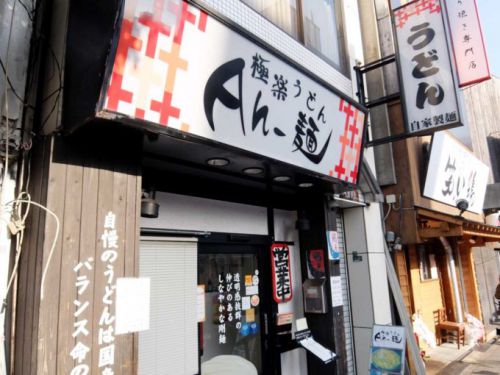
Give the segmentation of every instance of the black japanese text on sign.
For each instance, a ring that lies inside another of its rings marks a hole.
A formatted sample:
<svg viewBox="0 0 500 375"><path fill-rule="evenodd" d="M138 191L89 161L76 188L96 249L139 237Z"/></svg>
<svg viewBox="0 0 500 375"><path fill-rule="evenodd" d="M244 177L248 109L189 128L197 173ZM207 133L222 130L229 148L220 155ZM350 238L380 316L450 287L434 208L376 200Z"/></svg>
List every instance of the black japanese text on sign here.
<svg viewBox="0 0 500 375"><path fill-rule="evenodd" d="M292 281L290 263L290 251L288 245L276 243L271 246L271 263L272 271L273 293L273 298L277 303L281 303L289 301L292 299Z"/></svg>
<svg viewBox="0 0 500 375"><path fill-rule="evenodd" d="M445 128L460 125L459 109L450 56L448 49L446 32L442 14L442 8L440 0L418 0L394 10L394 27L397 39L398 49L397 54L400 71L402 94L406 118L407 133L426 133Z"/></svg>

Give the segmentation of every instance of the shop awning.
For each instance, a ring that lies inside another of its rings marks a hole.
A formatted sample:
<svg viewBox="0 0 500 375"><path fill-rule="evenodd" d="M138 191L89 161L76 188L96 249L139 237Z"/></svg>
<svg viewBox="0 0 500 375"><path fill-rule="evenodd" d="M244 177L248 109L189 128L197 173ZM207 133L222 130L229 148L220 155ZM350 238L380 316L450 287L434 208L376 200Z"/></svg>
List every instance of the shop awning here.
<svg viewBox="0 0 500 375"><path fill-rule="evenodd" d="M473 238L478 241L479 246L483 243L500 241L500 228L482 223L472 222L459 217L455 217L429 210L423 209L417 209L417 214L419 226L419 236L423 239L427 238L446 237L468 237Z"/></svg>

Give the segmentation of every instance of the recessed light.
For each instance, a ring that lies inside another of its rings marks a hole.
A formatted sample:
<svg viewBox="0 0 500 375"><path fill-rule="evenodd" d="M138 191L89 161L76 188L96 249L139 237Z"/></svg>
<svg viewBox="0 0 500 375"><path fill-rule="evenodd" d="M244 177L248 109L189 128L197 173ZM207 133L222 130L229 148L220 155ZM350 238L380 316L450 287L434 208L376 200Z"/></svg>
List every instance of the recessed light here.
<svg viewBox="0 0 500 375"><path fill-rule="evenodd" d="M285 175L281 176L276 176L272 179L275 181L278 182L285 182L290 180L290 177Z"/></svg>
<svg viewBox="0 0 500 375"><path fill-rule="evenodd" d="M215 166L225 166L229 164L229 160L228 159L220 158L213 158L206 160L206 162L208 165Z"/></svg>
<svg viewBox="0 0 500 375"><path fill-rule="evenodd" d="M308 188L313 186L314 184L310 182L301 182L303 183L299 183L298 186L302 188Z"/></svg>
<svg viewBox="0 0 500 375"><path fill-rule="evenodd" d="M255 175L263 173L263 169L258 167L251 167L243 170L243 174L244 173L248 175Z"/></svg>

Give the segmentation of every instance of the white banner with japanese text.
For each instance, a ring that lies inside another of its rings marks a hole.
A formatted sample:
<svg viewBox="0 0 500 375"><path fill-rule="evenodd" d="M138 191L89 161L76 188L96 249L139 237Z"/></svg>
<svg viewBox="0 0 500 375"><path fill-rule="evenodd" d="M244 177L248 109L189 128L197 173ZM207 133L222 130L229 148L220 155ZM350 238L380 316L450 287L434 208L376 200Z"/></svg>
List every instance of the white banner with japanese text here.
<svg viewBox="0 0 500 375"><path fill-rule="evenodd" d="M484 44L479 17L475 0L447 0L445 1L453 49L460 88L462 87L489 79L490 75L486 50Z"/></svg>
<svg viewBox="0 0 500 375"><path fill-rule="evenodd" d="M242 34L194 6L179 0L126 0L119 38L109 82L103 93L103 117L106 112L159 125L155 129L166 127L248 151L350 183L357 183L366 115L355 102L342 96Z"/></svg>
<svg viewBox="0 0 500 375"><path fill-rule="evenodd" d="M276 243L271 246L271 260L273 296L276 303L281 303L291 301L293 294L293 288L290 263L290 251L288 245L284 244Z"/></svg>
<svg viewBox="0 0 500 375"><path fill-rule="evenodd" d="M394 27L397 39L398 61L400 72L403 102L405 110L407 133L427 133L445 128L461 125L456 88L454 83L453 74L440 0L417 0L394 10L393 15Z"/></svg>
<svg viewBox="0 0 500 375"><path fill-rule="evenodd" d="M432 142L432 147L428 167L424 190L424 196L456 207L458 200L463 199L467 201L468 205L468 211L474 212L480 214L482 211L488 181L489 171L489 167L473 155L471 151L450 135L445 132L435 133Z"/></svg>

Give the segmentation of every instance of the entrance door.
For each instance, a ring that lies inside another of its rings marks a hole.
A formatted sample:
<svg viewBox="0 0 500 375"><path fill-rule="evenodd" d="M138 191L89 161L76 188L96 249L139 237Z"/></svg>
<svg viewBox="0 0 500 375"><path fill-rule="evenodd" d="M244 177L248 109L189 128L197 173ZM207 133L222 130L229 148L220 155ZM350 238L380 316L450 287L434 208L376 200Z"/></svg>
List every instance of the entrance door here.
<svg viewBox="0 0 500 375"><path fill-rule="evenodd" d="M264 285L266 281L263 258L268 245L232 243L216 241L208 243L200 242L198 258L198 283L205 287L205 321L200 324L200 347L202 375L225 373L232 373L240 375L253 374L255 369L258 374L266 374L270 372L266 353L268 330L267 320L270 306ZM246 241L251 241L249 236Z"/></svg>

